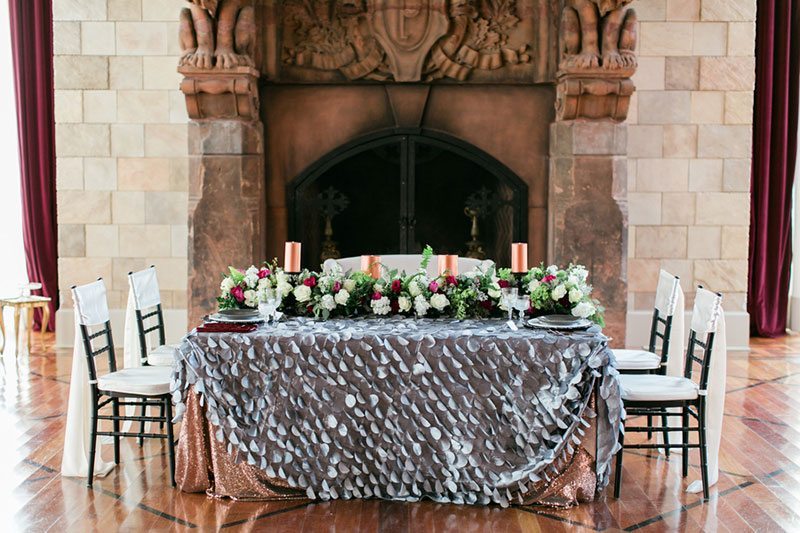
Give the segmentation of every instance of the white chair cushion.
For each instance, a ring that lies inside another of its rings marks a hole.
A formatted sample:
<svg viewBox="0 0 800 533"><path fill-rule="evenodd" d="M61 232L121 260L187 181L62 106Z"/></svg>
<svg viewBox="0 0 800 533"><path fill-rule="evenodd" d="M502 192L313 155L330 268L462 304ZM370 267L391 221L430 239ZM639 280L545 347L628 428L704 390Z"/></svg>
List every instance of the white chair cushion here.
<svg viewBox="0 0 800 533"><path fill-rule="evenodd" d="M661 359L657 354L645 350L625 349L613 349L612 352L616 360L616 366L618 370L654 370L659 368Z"/></svg>
<svg viewBox="0 0 800 533"><path fill-rule="evenodd" d="M632 401L651 401L692 400L698 397L698 385L687 378L646 374L642 375L621 374L620 379L623 400Z"/></svg>
<svg viewBox="0 0 800 533"><path fill-rule="evenodd" d="M149 365L154 366L166 366L171 367L174 363L179 345L169 344L167 345L163 345L156 348L149 353L147 360Z"/></svg>
<svg viewBox="0 0 800 533"><path fill-rule="evenodd" d="M166 394L170 393L171 367L159 366L152 366L148 367L140 367L128 368L104 375L98 378L98 389L105 391L153 396Z"/></svg>

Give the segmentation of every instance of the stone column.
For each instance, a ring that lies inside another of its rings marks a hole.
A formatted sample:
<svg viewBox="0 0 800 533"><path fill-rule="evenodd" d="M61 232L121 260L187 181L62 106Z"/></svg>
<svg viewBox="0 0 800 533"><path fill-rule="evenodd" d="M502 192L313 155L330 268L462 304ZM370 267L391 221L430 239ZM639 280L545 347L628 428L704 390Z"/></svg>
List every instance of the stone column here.
<svg viewBox="0 0 800 533"><path fill-rule="evenodd" d="M609 120L596 121L560 121L551 125L550 159L549 214L549 258L552 263L566 265L571 262L585 265L589 270L595 296L606 308L606 334L613 338L613 346L624 346L627 303L627 165L626 161L627 125Z"/></svg>
<svg viewBox="0 0 800 533"><path fill-rule="evenodd" d="M236 120L192 121L189 128L190 174L189 213L189 326L197 325L204 314L215 311L221 275L229 266L244 267L263 261L265 256L264 243L264 189L263 128L261 122L245 122Z"/></svg>

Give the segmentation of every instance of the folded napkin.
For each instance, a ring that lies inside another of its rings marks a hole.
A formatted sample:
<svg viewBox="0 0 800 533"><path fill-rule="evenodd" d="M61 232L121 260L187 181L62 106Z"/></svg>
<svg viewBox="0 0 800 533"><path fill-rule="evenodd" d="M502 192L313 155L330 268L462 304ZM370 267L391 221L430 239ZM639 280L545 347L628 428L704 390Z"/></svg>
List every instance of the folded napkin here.
<svg viewBox="0 0 800 533"><path fill-rule="evenodd" d="M196 328L197 333L248 333L257 329L257 324L219 323L215 322L210 322Z"/></svg>

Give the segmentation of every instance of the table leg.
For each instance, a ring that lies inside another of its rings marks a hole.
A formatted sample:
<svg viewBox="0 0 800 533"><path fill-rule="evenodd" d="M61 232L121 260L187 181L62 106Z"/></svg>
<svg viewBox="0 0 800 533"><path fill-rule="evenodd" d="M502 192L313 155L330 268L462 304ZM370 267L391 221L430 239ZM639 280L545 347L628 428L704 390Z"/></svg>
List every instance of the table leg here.
<svg viewBox="0 0 800 533"><path fill-rule="evenodd" d="M33 307L29 307L26 309L27 319L27 344L28 354L30 355L31 351L32 337L34 318Z"/></svg>
<svg viewBox="0 0 800 533"><path fill-rule="evenodd" d="M15 351L18 347L19 339L19 331L20 321L21 315L19 307L14 307L14 333Z"/></svg>
<svg viewBox="0 0 800 533"><path fill-rule="evenodd" d="M3 317L5 306L0 306L0 334L2 334L2 344L0 344L0 354L4 352L5 347L6 343L6 334L5 330L4 317Z"/></svg>
<svg viewBox="0 0 800 533"><path fill-rule="evenodd" d="M45 346L44 335L47 331L48 326L50 317L49 305L46 304L42 309L42 318L41 337L41 341L42 347L44 350Z"/></svg>

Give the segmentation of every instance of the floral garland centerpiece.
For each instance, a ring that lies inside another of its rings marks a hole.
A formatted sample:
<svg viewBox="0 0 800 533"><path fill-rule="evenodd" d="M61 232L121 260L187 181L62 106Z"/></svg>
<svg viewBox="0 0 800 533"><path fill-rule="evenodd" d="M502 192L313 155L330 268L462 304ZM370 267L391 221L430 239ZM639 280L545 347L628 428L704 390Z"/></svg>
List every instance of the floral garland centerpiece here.
<svg viewBox="0 0 800 533"><path fill-rule="evenodd" d="M543 264L530 270L522 279L523 286L531 301L531 313L535 315L558 314L569 314L576 317L588 319L602 326L606 325L603 316L604 310L597 300L591 297L592 287L588 282L588 272L584 266L571 264L565 269L560 269L553 264L545 268Z"/></svg>

